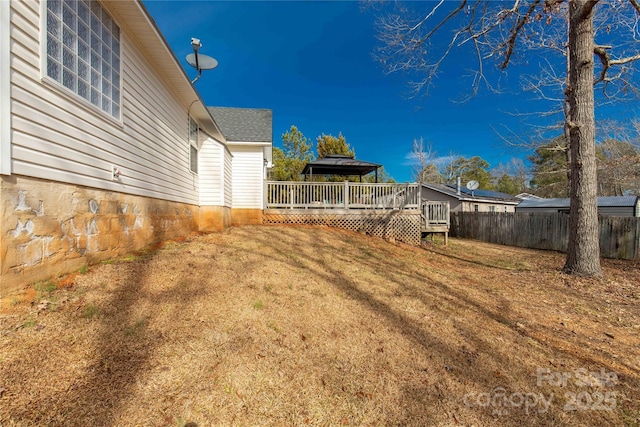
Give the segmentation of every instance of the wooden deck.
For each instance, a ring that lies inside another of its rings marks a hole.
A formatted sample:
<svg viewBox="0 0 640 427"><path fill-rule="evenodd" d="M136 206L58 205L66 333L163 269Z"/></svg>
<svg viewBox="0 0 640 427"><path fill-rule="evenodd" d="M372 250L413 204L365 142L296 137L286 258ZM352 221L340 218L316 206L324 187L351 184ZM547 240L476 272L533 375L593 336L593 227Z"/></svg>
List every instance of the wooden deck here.
<svg viewBox="0 0 640 427"><path fill-rule="evenodd" d="M377 183L331 182L297 182L267 181L265 206L269 209L276 208L299 209L419 209L420 199L418 184Z"/></svg>
<svg viewBox="0 0 640 427"><path fill-rule="evenodd" d="M414 243L419 241L424 234L443 233L447 242L450 223L449 202L421 201L419 184L331 182L295 182L267 181L265 192L265 209L264 217L267 223L322 224L361 231L387 238Z"/></svg>

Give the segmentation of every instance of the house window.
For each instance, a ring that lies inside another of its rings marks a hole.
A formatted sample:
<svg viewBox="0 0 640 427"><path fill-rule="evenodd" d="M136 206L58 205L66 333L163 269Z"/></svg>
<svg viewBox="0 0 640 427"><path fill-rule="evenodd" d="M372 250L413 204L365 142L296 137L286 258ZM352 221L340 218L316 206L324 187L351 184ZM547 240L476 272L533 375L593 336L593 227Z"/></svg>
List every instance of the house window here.
<svg viewBox="0 0 640 427"><path fill-rule="evenodd" d="M490 207L489 205L489 212L496 212L496 206L491 205Z"/></svg>
<svg viewBox="0 0 640 427"><path fill-rule="evenodd" d="M480 205L476 204L474 206L474 212L479 212L479 206Z"/></svg>
<svg viewBox="0 0 640 427"><path fill-rule="evenodd" d="M87 0L47 0L46 5L46 76L82 98L116 119L120 118L120 77L121 73L120 58L120 29L97 1Z"/></svg>
<svg viewBox="0 0 640 427"><path fill-rule="evenodd" d="M198 126L196 122L191 118L189 118L189 146L190 170L195 173L198 173Z"/></svg>

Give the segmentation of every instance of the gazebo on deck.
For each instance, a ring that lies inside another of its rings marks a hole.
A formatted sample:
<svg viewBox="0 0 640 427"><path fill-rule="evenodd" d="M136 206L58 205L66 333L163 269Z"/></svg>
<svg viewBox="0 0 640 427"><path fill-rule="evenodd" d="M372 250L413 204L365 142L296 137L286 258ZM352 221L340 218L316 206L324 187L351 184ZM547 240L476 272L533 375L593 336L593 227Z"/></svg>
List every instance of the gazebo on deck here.
<svg viewBox="0 0 640 427"><path fill-rule="evenodd" d="M445 232L445 243L449 228L449 202L431 201L420 200L420 187L418 183L378 183L378 169L383 165L354 159L347 155L328 155L326 157L306 164L301 173L305 175L305 181L266 181L263 217L263 224L304 224L325 225L363 232L372 235L416 245L420 244L422 233ZM313 175L359 176L362 182L362 176L375 172L375 183L352 182L347 180L340 182L313 181Z"/></svg>
<svg viewBox="0 0 640 427"><path fill-rule="evenodd" d="M357 160L351 156L340 154L332 154L320 159L307 163L303 169L302 174L309 177L309 181L313 181L313 175L328 175L351 176L359 176L361 182L363 176L375 171L375 182L378 183L378 175L377 171L382 165L361 160Z"/></svg>

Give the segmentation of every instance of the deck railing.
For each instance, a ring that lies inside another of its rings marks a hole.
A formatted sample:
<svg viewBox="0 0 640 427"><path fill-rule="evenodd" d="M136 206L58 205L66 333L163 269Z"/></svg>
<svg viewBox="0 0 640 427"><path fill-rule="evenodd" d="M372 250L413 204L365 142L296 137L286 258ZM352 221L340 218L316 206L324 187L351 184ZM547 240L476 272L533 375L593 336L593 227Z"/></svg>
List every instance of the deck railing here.
<svg viewBox="0 0 640 427"><path fill-rule="evenodd" d="M450 209L449 202L445 201L423 201L421 209L423 219L427 229L434 227L445 227L449 228L450 224Z"/></svg>
<svg viewBox="0 0 640 427"><path fill-rule="evenodd" d="M313 209L420 209L420 196L418 184L376 183L333 182L301 182L267 181L266 186L266 208Z"/></svg>

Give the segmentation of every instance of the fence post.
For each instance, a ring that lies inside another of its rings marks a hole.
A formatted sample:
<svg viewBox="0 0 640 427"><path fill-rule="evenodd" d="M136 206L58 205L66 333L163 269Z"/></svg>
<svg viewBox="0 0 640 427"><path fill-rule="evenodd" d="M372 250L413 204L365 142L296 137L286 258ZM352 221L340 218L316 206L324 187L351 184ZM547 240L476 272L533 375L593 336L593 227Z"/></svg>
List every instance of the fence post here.
<svg viewBox="0 0 640 427"><path fill-rule="evenodd" d="M294 193L293 186L290 184L288 184L289 188L289 197L290 209L294 209L294 205L293 201Z"/></svg>
<svg viewBox="0 0 640 427"><path fill-rule="evenodd" d="M392 199L392 203L391 207L395 210L397 207L397 199L398 193L400 190L399 191L395 191L395 190L396 189L392 190L392 194L393 198ZM396 187L399 189L402 187Z"/></svg>
<svg viewBox="0 0 640 427"><path fill-rule="evenodd" d="M350 197L349 190L349 182L350 181L346 180L344 182L344 208L347 209L348 209L349 203L349 195Z"/></svg>

